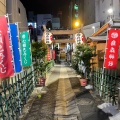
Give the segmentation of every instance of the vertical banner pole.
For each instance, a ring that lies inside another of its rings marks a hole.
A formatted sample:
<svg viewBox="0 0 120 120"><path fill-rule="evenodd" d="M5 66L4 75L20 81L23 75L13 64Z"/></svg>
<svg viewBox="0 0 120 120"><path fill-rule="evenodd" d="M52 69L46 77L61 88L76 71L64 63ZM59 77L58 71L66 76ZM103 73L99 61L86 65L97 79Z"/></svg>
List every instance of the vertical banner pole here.
<svg viewBox="0 0 120 120"><path fill-rule="evenodd" d="M22 68L21 63L20 57L21 59L20 55L20 52L19 45L20 47L19 42L18 36L19 36L18 32L18 28L17 23L12 23L11 25L10 23L11 35L12 44L13 54L15 67L15 71L16 73L21 72Z"/></svg>
<svg viewBox="0 0 120 120"><path fill-rule="evenodd" d="M18 80L18 76L16 74L15 66L13 54L12 44L11 39L11 32L10 31L9 18L7 13L8 23L9 28L10 40L12 53L13 64L14 68L14 73L17 79L17 86L18 96L18 100L19 112L21 115L21 110L20 99L20 94L19 87L18 83L19 85Z"/></svg>
<svg viewBox="0 0 120 120"><path fill-rule="evenodd" d="M58 50L60 47L59 42L58 44Z"/></svg>
<svg viewBox="0 0 120 120"><path fill-rule="evenodd" d="M32 69L33 79L33 85L35 88L36 83L35 82L34 72L34 68L33 63L31 65ZM31 60L32 62L32 55L31 48L31 44L30 44L30 48ZM30 34L28 29L29 41L30 42Z"/></svg>
<svg viewBox="0 0 120 120"><path fill-rule="evenodd" d="M12 45L11 38L10 25L9 26L10 22L9 24L9 18L8 13L6 16L8 21L6 22L8 22L9 34L10 38L9 36L10 40L11 47L12 55L13 63L14 71L14 75L16 73L15 69L15 65L14 61L13 52Z"/></svg>
<svg viewBox="0 0 120 120"><path fill-rule="evenodd" d="M103 85L104 79L103 81L104 77L104 73L105 69L104 66L106 57L106 53L107 47L106 49L107 45L108 36L108 32L110 28L108 28L107 31L107 35L105 48L104 60L103 64L102 77L101 83L100 86L101 84L100 91L100 98L102 95Z"/></svg>
<svg viewBox="0 0 120 120"><path fill-rule="evenodd" d="M22 57L21 59L21 55L20 42L19 34L20 34L18 27L19 29L18 25L18 21L16 24L17 25L18 37L18 41L19 39L18 43L19 47L20 59L20 64L22 61L21 62Z"/></svg>
<svg viewBox="0 0 120 120"><path fill-rule="evenodd" d="M103 77L104 72L104 68L109 69L113 69L114 71L117 67L118 57L119 43L120 34L119 30L113 29L109 29L111 30L107 31L107 37L108 35L107 40L106 47L107 45L105 53L104 64L102 65L104 65L102 77L103 79L104 75ZM103 80L102 78L101 85L101 89L102 91L103 84ZM108 33L109 31L109 35ZM101 94L102 96L102 93Z"/></svg>
<svg viewBox="0 0 120 120"><path fill-rule="evenodd" d="M30 55L31 58L31 62L32 60L32 56L31 47L31 43L30 45L30 49L29 47L31 56ZM28 29L29 41L30 44L30 34Z"/></svg>

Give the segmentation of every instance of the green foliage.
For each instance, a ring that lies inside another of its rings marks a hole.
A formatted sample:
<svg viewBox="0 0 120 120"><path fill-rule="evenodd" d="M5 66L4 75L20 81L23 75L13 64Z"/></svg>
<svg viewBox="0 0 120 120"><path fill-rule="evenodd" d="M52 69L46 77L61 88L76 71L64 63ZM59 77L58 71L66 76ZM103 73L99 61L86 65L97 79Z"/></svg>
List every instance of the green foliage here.
<svg viewBox="0 0 120 120"><path fill-rule="evenodd" d="M46 69L47 67L50 63L50 61L44 61L40 63L39 66L40 75L43 76L44 74L45 71L46 73Z"/></svg>
<svg viewBox="0 0 120 120"><path fill-rule="evenodd" d="M44 58L47 54L47 48L46 44L42 41L40 43L36 42L33 42L31 46L32 56L33 58L40 59Z"/></svg>
<svg viewBox="0 0 120 120"><path fill-rule="evenodd" d="M95 47L90 47L89 45L85 44L81 44L77 46L76 45L76 50L73 57L72 65L74 69L75 69L77 73L83 76L85 75L83 71L79 69L79 65L78 67L79 64L85 67L86 69L86 71L85 71L87 74L88 76L91 70L91 66L93 63L91 61L93 56L94 58L96 55L95 51Z"/></svg>
<svg viewBox="0 0 120 120"><path fill-rule="evenodd" d="M38 71L39 71L41 76L43 76L49 63L49 61L46 61L45 57L47 54L47 46L42 40L40 43L36 42L32 43L31 48L33 60L34 58L36 63L35 65L38 67Z"/></svg>

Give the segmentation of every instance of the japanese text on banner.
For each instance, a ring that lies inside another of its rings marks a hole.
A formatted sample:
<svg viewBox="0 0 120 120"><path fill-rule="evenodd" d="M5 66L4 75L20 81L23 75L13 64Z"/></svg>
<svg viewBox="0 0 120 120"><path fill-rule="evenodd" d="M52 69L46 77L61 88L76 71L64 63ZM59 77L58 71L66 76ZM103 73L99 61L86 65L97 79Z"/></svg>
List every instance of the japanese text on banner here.
<svg viewBox="0 0 120 120"><path fill-rule="evenodd" d="M104 63L104 68L111 69L116 69L117 68L118 56L119 43L120 35L120 30L118 30L110 29L108 32L108 37L107 41L106 45L107 43L106 48L106 53Z"/></svg>
<svg viewBox="0 0 120 120"><path fill-rule="evenodd" d="M19 45L18 34L17 25L15 22L14 24L10 24L11 36L12 45L13 53L14 61L15 71L16 73L21 71L22 69L20 57Z"/></svg>
<svg viewBox="0 0 120 120"><path fill-rule="evenodd" d="M32 61L31 60L31 55L30 46L29 33L26 31L21 33L20 34L21 48L22 62L22 66L27 67L25 66L30 66Z"/></svg>
<svg viewBox="0 0 120 120"><path fill-rule="evenodd" d="M14 75L14 67L12 61L13 61L12 56L11 47L9 46L11 46L9 37L8 28L7 20L5 16L1 17L0 18L0 23L3 23L1 24L0 25L0 78L4 78L9 77Z"/></svg>

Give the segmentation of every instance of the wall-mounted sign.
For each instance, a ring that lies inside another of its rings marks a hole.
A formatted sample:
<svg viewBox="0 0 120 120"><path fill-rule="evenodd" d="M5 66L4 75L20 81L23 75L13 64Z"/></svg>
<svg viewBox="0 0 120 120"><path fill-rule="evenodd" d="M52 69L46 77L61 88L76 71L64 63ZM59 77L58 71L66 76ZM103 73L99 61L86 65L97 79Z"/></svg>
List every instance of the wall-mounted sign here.
<svg viewBox="0 0 120 120"><path fill-rule="evenodd" d="M45 43L47 44L51 44L52 42L52 33L48 32L46 32L45 35Z"/></svg>

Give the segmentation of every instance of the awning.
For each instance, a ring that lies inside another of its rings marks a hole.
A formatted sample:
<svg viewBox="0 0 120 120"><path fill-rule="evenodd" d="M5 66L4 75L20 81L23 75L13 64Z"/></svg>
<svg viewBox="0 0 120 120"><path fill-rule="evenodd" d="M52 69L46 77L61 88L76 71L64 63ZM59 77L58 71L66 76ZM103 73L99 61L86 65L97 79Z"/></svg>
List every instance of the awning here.
<svg viewBox="0 0 120 120"><path fill-rule="evenodd" d="M109 23L106 23L106 24L102 26L99 30L95 32L92 36L93 37L98 35L104 31L107 30L108 26L109 28Z"/></svg>
<svg viewBox="0 0 120 120"><path fill-rule="evenodd" d="M108 30L106 29L110 27L111 28L120 28L120 20L112 20L102 26L100 29L93 34L92 35L91 37L98 36L101 34L102 34Z"/></svg>
<svg viewBox="0 0 120 120"><path fill-rule="evenodd" d="M107 36L97 36L93 37L89 37L89 39L91 39L93 41L106 41L107 40Z"/></svg>

